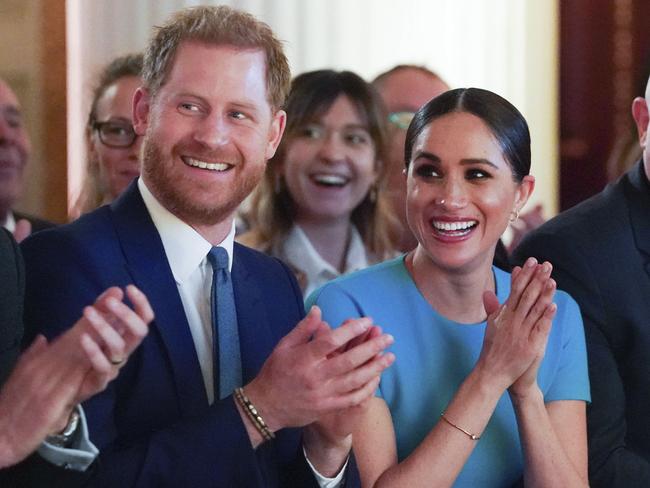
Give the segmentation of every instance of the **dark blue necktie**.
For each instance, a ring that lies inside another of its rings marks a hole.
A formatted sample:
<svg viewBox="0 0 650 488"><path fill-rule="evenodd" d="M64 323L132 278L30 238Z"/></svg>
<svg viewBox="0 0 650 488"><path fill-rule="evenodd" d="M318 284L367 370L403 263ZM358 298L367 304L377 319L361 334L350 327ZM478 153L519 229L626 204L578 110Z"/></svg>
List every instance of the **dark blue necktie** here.
<svg viewBox="0 0 650 488"><path fill-rule="evenodd" d="M214 397L222 399L231 394L235 388L242 386L242 374L241 357L235 304L231 277L228 266L228 253L223 247L212 247L207 257L213 269L213 278L211 292L211 308L213 331Z"/></svg>

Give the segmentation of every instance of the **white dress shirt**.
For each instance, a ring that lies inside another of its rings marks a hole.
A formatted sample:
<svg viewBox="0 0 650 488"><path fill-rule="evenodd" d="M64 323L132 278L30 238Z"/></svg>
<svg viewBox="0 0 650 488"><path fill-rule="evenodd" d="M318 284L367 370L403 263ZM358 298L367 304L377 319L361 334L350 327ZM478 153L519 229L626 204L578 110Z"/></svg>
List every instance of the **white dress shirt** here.
<svg viewBox="0 0 650 488"><path fill-rule="evenodd" d="M212 284L212 268L207 259L207 255L213 245L203 238L197 231L174 215L161 205L146 186L140 177L137 183L146 207L161 238L169 264L179 292L199 361L209 403L214 401L213 373L212 326L210 299L210 292ZM320 475L307 460L314 473L321 488L333 488L338 487L345 471L343 468L336 478L326 478ZM234 220L231 231L219 245L227 251L229 259L229 269L232 270L233 250L235 231Z"/></svg>
<svg viewBox="0 0 650 488"><path fill-rule="evenodd" d="M278 250L274 250L273 254L282 259L296 271L304 296L307 297L319 287L343 274L365 268L370 264L363 241L355 226L351 228L350 241L345 259L345 266L342 274L329 263L322 258L299 225L294 224Z"/></svg>
<svg viewBox="0 0 650 488"><path fill-rule="evenodd" d="M158 202L140 177L137 183L147 209L161 238L166 255L180 295L200 365L209 403L214 402L214 388L213 378L214 374L212 345L213 341L210 295L213 270L206 256L213 246L195 230L170 212ZM232 267L232 256L235 230L234 223L231 231L218 246L223 247L228 253L230 271Z"/></svg>
<svg viewBox="0 0 650 488"><path fill-rule="evenodd" d="M15 216L14 216L13 212L9 211L2 226L3 227L11 233L13 234L15 230L16 226Z"/></svg>

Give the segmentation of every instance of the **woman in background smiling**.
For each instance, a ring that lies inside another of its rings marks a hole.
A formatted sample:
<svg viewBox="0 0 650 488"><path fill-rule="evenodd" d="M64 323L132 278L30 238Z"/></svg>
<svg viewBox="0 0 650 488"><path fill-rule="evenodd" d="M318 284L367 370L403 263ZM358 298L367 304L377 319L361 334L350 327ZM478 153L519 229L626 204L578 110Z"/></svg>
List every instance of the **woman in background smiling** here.
<svg viewBox="0 0 650 488"><path fill-rule="evenodd" d="M345 71L320 70L303 74L294 79L286 106L287 127L277 153L269 162L264 179L252 198L250 210L245 214L251 230L240 238L241 242L280 258L294 270L305 296L318 287L341 274L360 269L395 255L396 235L394 221L382 188L385 182L383 158L385 151L385 115L378 97L372 86L353 73Z"/></svg>

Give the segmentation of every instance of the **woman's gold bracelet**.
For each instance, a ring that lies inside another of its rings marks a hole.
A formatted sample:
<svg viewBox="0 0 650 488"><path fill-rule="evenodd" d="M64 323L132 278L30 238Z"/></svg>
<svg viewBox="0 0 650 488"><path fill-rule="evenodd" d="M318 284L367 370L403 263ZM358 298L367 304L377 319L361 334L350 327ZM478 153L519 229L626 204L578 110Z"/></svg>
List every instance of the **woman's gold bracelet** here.
<svg viewBox="0 0 650 488"><path fill-rule="evenodd" d="M235 388L234 394L237 401L262 437L267 441L275 438L275 434L270 430L255 407L244 393L243 388Z"/></svg>
<svg viewBox="0 0 650 488"><path fill-rule="evenodd" d="M480 436L475 435L466 430L452 422L446 417L445 413L444 411L441 415L442 420L443 420L448 424L453 427L467 435L470 439L474 441L478 441L480 438Z"/></svg>

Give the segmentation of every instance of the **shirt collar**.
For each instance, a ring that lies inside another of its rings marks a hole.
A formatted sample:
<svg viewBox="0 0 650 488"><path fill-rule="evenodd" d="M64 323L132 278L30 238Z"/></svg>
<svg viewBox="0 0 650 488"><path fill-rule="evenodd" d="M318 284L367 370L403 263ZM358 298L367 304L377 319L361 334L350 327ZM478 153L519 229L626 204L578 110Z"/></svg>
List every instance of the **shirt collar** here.
<svg viewBox="0 0 650 488"><path fill-rule="evenodd" d="M311 279L320 275L328 276L333 278L340 275L337 269L324 260L315 249L304 232L299 225L294 224L288 234L284 244L284 255L289 264L302 271ZM368 263L365 247L356 227L352 226L351 229L350 241L345 263L345 273L367 267Z"/></svg>
<svg viewBox="0 0 650 488"><path fill-rule="evenodd" d="M147 187L142 178L139 178L137 183L145 205L160 236L173 274L177 283L181 283L202 264L213 245L200 235L196 230L167 210L155 197ZM234 238L235 234L234 220L231 231L218 246L223 248L227 251L229 259L229 269L232 270Z"/></svg>
<svg viewBox="0 0 650 488"><path fill-rule="evenodd" d="M13 212L9 211L4 222L1 226L3 227L11 233L13 234L15 230L16 226L15 216L14 216Z"/></svg>

